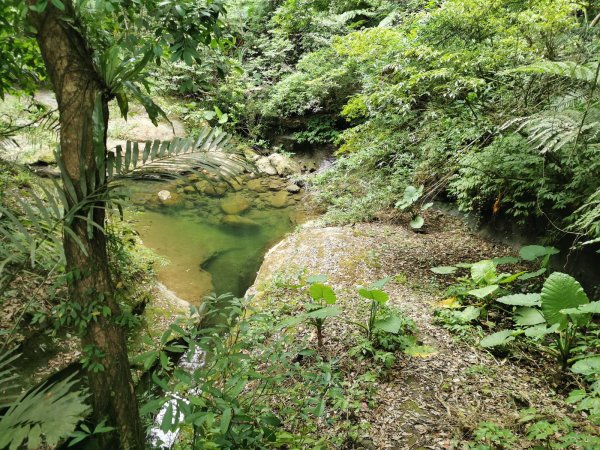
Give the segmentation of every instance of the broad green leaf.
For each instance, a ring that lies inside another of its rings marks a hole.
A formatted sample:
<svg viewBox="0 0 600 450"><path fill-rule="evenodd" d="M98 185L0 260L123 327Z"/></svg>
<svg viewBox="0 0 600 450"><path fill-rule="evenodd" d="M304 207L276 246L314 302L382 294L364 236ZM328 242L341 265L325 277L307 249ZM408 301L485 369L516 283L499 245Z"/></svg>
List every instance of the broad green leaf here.
<svg viewBox="0 0 600 450"><path fill-rule="evenodd" d="M306 281L311 284L316 283L325 283L327 280L327 276L320 274L318 275L314 275L307 277Z"/></svg>
<svg viewBox="0 0 600 450"><path fill-rule="evenodd" d="M580 402L583 399L587 397L588 393L584 390L577 389L570 392L569 395L566 400L567 403L572 404Z"/></svg>
<svg viewBox="0 0 600 450"><path fill-rule="evenodd" d="M551 327L547 327L545 324L541 324L526 329L524 334L528 337L536 338L540 338L548 334L555 333L558 329L558 324L552 325Z"/></svg>
<svg viewBox="0 0 600 450"><path fill-rule="evenodd" d="M160 428L163 432L167 432L172 429L173 423L173 416L174 412L173 403L169 403L164 413Z"/></svg>
<svg viewBox="0 0 600 450"><path fill-rule="evenodd" d="M412 219L409 224L413 229L419 229L423 227L424 223L424 219L422 216L418 215L413 218Z"/></svg>
<svg viewBox="0 0 600 450"><path fill-rule="evenodd" d="M478 318L481 313L481 309L473 306L467 306L464 310L460 311L454 311L453 316L463 323L468 323Z"/></svg>
<svg viewBox="0 0 600 450"><path fill-rule="evenodd" d="M596 375L600 374L600 355L596 355L591 357L582 359L575 362L571 368L571 370L575 373L587 376L592 375Z"/></svg>
<svg viewBox="0 0 600 450"><path fill-rule="evenodd" d="M517 325L522 326L531 326L540 324L545 323L544 317L538 309L530 307L520 307L516 312L514 316L514 320Z"/></svg>
<svg viewBox="0 0 600 450"><path fill-rule="evenodd" d="M396 334L398 333L402 325L402 320L398 316L392 315L384 319L376 320L374 324L374 328L391 333Z"/></svg>
<svg viewBox="0 0 600 450"><path fill-rule="evenodd" d="M534 272L528 272L520 276L520 280L523 281L543 275L547 270L546 268L542 268Z"/></svg>
<svg viewBox="0 0 600 450"><path fill-rule="evenodd" d="M336 306L328 306L330 307L319 308L305 314L305 317L312 319L324 319L329 317L333 317L337 316L341 314L341 309Z"/></svg>
<svg viewBox="0 0 600 450"><path fill-rule="evenodd" d="M568 318L566 315L561 313L562 309L576 308L581 305L589 303L589 300L579 282L569 275L555 271L544 283L541 294L541 305L542 311L546 320L550 325L559 324L561 330L567 326Z"/></svg>
<svg viewBox="0 0 600 450"><path fill-rule="evenodd" d="M386 277L376 281L369 286L370 289L382 289L391 279L391 277Z"/></svg>
<svg viewBox="0 0 600 450"><path fill-rule="evenodd" d="M497 301L504 304L514 306L540 306L541 302L541 298L540 294L536 293L531 293L527 294L514 294L501 297L496 300Z"/></svg>
<svg viewBox="0 0 600 450"><path fill-rule="evenodd" d="M496 291L499 287L499 285L490 285L492 286L488 286L481 288L468 291L468 295L469 294L481 299L486 297Z"/></svg>
<svg viewBox="0 0 600 450"><path fill-rule="evenodd" d="M538 258L559 253L559 250L553 247L546 247L539 245L529 245L521 248L519 253L521 258L528 261L532 261Z"/></svg>
<svg viewBox="0 0 600 450"><path fill-rule="evenodd" d="M573 315L592 314L600 314L600 301L593 302L582 305L577 308L572 308L564 309L560 311L563 314Z"/></svg>
<svg viewBox="0 0 600 450"><path fill-rule="evenodd" d="M405 189L402 200L396 203L396 207L403 210L408 208L418 201L422 194L424 188L425 187L421 185L418 189L414 186L409 185Z"/></svg>
<svg viewBox="0 0 600 450"><path fill-rule="evenodd" d="M480 341L480 345L485 348L488 348L492 347L505 345L515 339L513 330L502 330L504 331L497 332L485 337Z"/></svg>
<svg viewBox="0 0 600 450"><path fill-rule="evenodd" d="M51 0L52 4L58 9L62 11L66 10L65 9L65 6L61 0Z"/></svg>
<svg viewBox="0 0 600 450"><path fill-rule="evenodd" d="M389 298L388 294L383 291L376 289L359 288L358 293L364 298L374 301L382 305L388 302Z"/></svg>
<svg viewBox="0 0 600 450"><path fill-rule="evenodd" d="M511 283L526 273L525 271L521 271L514 274L502 274L496 278L498 278L498 283L501 284L506 284Z"/></svg>
<svg viewBox="0 0 600 450"><path fill-rule="evenodd" d="M520 261L517 257L508 256L506 257L493 258L492 260L496 265L509 264L515 264L519 262Z"/></svg>
<svg viewBox="0 0 600 450"><path fill-rule="evenodd" d="M441 274L443 275L455 273L457 269L457 267L453 266L437 266L439 267L434 267L430 269L433 272L437 274Z"/></svg>
<svg viewBox="0 0 600 450"><path fill-rule="evenodd" d="M471 277L474 282L478 284L484 282L490 283L497 277L496 267L492 260L482 260L471 265Z"/></svg>
<svg viewBox="0 0 600 450"><path fill-rule="evenodd" d="M336 296L333 290L330 286L325 285L321 283L315 283L310 286L309 291L312 298L316 301L324 300L327 304L332 304L336 302Z"/></svg>
<svg viewBox="0 0 600 450"><path fill-rule="evenodd" d="M220 431L223 435L224 434L228 431L232 418L233 414L233 412L232 408L228 407L223 412L223 414L221 418L220 427Z"/></svg>

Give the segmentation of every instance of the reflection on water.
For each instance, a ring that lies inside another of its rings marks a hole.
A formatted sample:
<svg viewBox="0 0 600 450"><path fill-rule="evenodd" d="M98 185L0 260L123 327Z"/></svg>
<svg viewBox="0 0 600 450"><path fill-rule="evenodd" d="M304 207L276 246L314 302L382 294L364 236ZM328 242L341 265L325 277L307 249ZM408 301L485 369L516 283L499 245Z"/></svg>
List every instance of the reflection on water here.
<svg viewBox="0 0 600 450"><path fill-rule="evenodd" d="M253 282L266 250L293 229L301 216L298 205L302 196L273 191L257 192L243 188L237 192L229 192L221 197L213 197L183 190L183 186L171 183L137 182L133 188L133 201L142 211L134 216L135 226L145 245L168 260L169 264L159 270L158 279L180 297L193 303L199 303L204 296L212 292L223 293L230 292L240 297ZM160 202L157 193L162 190L170 190L172 197L168 202ZM233 209L237 214L226 214L223 210ZM282 196L287 199L284 206L281 201ZM279 194L279 202L272 200Z"/></svg>

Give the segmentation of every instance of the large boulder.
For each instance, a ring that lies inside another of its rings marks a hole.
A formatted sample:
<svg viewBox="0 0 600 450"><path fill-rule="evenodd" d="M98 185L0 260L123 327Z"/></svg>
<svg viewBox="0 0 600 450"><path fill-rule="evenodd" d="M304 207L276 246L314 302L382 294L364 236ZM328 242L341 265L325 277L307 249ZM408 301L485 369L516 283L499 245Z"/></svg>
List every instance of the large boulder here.
<svg viewBox="0 0 600 450"><path fill-rule="evenodd" d="M256 167L259 172L270 176L277 175L278 173L277 169L273 166L270 160L270 158L266 157L261 157L255 161L255 163Z"/></svg>
<svg viewBox="0 0 600 450"><path fill-rule="evenodd" d="M243 196L239 194L235 194L227 197L220 201L220 205L221 209L225 214L230 215L237 215L242 213L246 211L250 208L251 204L249 200Z"/></svg>
<svg viewBox="0 0 600 450"><path fill-rule="evenodd" d="M301 168L299 164L294 161L290 158L282 154L274 153L269 156L269 161L271 166L275 168L277 174L281 176L287 176L299 174L301 173Z"/></svg>

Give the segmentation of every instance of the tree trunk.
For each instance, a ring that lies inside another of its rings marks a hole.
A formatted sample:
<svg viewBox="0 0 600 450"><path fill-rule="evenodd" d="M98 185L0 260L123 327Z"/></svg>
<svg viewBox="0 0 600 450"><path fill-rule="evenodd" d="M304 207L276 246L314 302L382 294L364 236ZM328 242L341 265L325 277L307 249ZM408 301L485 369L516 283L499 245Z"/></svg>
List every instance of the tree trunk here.
<svg viewBox="0 0 600 450"><path fill-rule="evenodd" d="M95 320L89 322L82 339L84 355L96 354L91 361L97 365L88 368L87 375L92 396L92 404L96 422L106 419L108 424L116 428L116 432L99 435L101 448L144 449L144 439L127 354L125 332L115 321L119 311L109 273L106 236L95 227L89 235L87 221L77 218L69 226L78 239L65 232L63 240L69 278L69 293L71 300L80 304L83 311L94 312L108 306L111 314L94 314ZM87 185L87 190L98 189L100 180L94 148L92 116L97 95L102 95L105 125L104 130L104 151L99 157L106 158L106 126L108 119L108 100L93 65L92 54L74 22L75 15L71 2L62 0L66 7L64 12L49 4L43 13L30 12L29 19L37 31L36 38L57 98L60 116L60 137L61 159L65 169L63 176L70 179L80 200L84 195L82 184ZM104 202L97 202L93 205L80 211L79 215L86 217L91 206L95 223L103 227L105 222ZM68 197L71 208L77 203L77 199Z"/></svg>

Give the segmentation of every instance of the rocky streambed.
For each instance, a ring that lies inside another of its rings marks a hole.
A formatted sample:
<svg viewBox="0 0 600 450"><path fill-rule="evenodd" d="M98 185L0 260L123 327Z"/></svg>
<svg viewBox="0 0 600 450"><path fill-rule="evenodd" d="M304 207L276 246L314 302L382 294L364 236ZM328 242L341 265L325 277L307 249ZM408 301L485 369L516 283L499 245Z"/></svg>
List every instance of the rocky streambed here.
<svg viewBox="0 0 600 450"><path fill-rule="evenodd" d="M137 181L130 186L135 211L132 215L132 220L145 245L165 259L165 265L158 270L158 280L181 298L192 303L199 303L203 297L213 292L220 294L228 292L241 296L253 282L265 252L298 224L303 222L307 214L303 200L305 196L303 189L290 178L300 174L301 167L285 156L276 154L269 157L256 157L255 162L261 164L262 171L243 174L235 179L226 181L208 177L204 180L193 174L176 181Z"/></svg>

